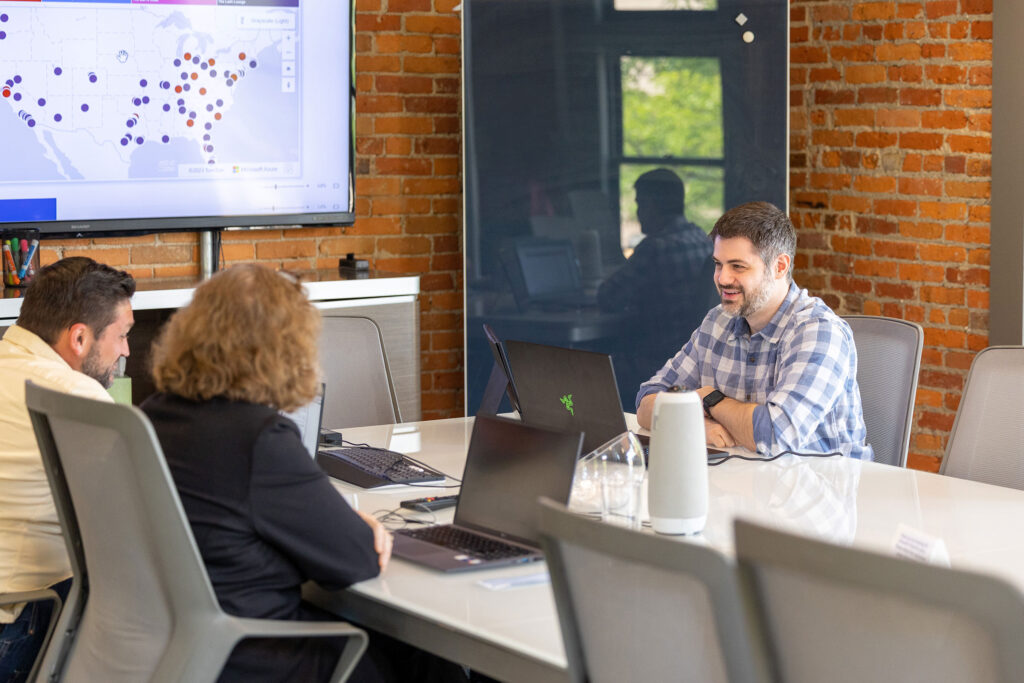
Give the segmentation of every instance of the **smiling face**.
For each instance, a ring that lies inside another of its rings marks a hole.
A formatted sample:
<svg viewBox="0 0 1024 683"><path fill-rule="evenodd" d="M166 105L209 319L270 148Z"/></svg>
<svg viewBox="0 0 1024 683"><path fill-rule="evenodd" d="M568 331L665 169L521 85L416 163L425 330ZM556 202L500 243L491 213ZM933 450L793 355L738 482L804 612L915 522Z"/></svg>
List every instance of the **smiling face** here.
<svg viewBox="0 0 1024 683"><path fill-rule="evenodd" d="M721 297L722 307L727 313L747 318L752 330L760 329L771 317L783 299L788 288L788 256L780 255L771 267L766 265L750 240L744 237L724 238L715 238L713 257L715 265L715 283Z"/></svg>
<svg viewBox="0 0 1024 683"><path fill-rule="evenodd" d="M130 302L126 300L118 304L115 319L96 336L91 337L91 343L81 363L81 372L96 380L106 388L112 386L119 359L129 356L128 333L134 323Z"/></svg>

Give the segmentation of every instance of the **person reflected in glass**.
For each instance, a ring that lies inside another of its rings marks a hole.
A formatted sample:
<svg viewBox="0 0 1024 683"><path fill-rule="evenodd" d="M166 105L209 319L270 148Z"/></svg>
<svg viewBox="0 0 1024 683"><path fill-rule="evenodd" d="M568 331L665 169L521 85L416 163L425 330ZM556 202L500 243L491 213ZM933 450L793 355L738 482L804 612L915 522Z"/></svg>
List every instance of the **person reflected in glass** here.
<svg viewBox="0 0 1024 683"><path fill-rule="evenodd" d="M685 218L685 187L679 176L668 168L659 168L640 175L634 185L638 219L644 236L624 264L600 284L598 291L598 306L605 312L635 313L635 327L621 358L616 354L616 372L630 372L636 379L632 386L649 376L671 356L699 325L716 298L713 281L712 244L706 232Z"/></svg>

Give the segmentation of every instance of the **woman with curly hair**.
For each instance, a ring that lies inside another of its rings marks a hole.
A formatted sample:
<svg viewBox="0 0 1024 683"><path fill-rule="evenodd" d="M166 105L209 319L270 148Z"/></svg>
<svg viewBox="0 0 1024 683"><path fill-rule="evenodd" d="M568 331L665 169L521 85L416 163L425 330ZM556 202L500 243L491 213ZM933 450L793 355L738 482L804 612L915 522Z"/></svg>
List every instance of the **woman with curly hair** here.
<svg viewBox="0 0 1024 683"><path fill-rule="evenodd" d="M258 265L239 265L219 273L196 288L192 303L172 316L153 348L153 374L158 391L141 405L156 430L219 603L226 612L237 616L282 619L322 619L327 617L301 602L300 587L308 578L335 589L375 576L388 564L391 537L373 517L352 510L305 450L296 425L278 411L290 411L310 402L320 388L317 348L321 319L295 278ZM281 640L244 641L233 653L220 680L259 681L326 681L344 644L336 639ZM363 661L357 674L370 664Z"/></svg>

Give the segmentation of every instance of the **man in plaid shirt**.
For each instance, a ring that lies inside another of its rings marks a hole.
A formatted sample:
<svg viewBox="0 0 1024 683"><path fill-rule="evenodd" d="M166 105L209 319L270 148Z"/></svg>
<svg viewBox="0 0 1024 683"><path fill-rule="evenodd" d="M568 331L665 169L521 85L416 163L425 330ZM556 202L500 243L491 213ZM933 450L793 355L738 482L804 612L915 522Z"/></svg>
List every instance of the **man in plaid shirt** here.
<svg viewBox="0 0 1024 683"><path fill-rule="evenodd" d="M706 434L709 445L720 447L739 445L766 455L791 450L797 452L838 452L859 459L873 459L872 449L866 442L860 394L856 379L857 359L851 329L819 299L798 288L791 279L796 243L795 230L785 213L767 202L753 202L731 209L720 218L711 233L714 244L715 281L722 303L710 311L682 349L642 386L637 396L637 417L641 426L650 427L655 393L676 387L697 392L704 401Z"/></svg>
<svg viewBox="0 0 1024 683"><path fill-rule="evenodd" d="M632 377L633 386L646 378L677 350L679 341L688 337L715 303L717 298L712 279L711 240L701 228L685 219L685 187L678 175L669 169L660 168L642 174L635 183L637 214L644 237L624 264L601 284L598 291L598 304L603 311L635 313L636 334L630 337L628 352L615 358L616 374Z"/></svg>

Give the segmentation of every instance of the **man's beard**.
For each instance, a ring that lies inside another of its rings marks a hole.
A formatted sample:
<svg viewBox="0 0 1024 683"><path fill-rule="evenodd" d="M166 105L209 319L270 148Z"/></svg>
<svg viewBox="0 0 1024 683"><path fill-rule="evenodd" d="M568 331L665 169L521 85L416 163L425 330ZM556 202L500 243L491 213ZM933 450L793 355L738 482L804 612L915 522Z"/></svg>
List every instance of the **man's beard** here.
<svg viewBox="0 0 1024 683"><path fill-rule="evenodd" d="M723 300L722 304L723 310L730 314L745 317L756 313L763 308L771 296L772 281L767 272L756 289L748 296L746 290L740 286L731 287L739 291L741 298L739 302L727 303ZM723 288L719 285L718 290L721 297Z"/></svg>
<svg viewBox="0 0 1024 683"><path fill-rule="evenodd" d="M83 359L81 372L97 381L104 387L109 389L112 386L114 378L114 374L117 363L105 368L101 366L99 358L99 349L94 345Z"/></svg>

